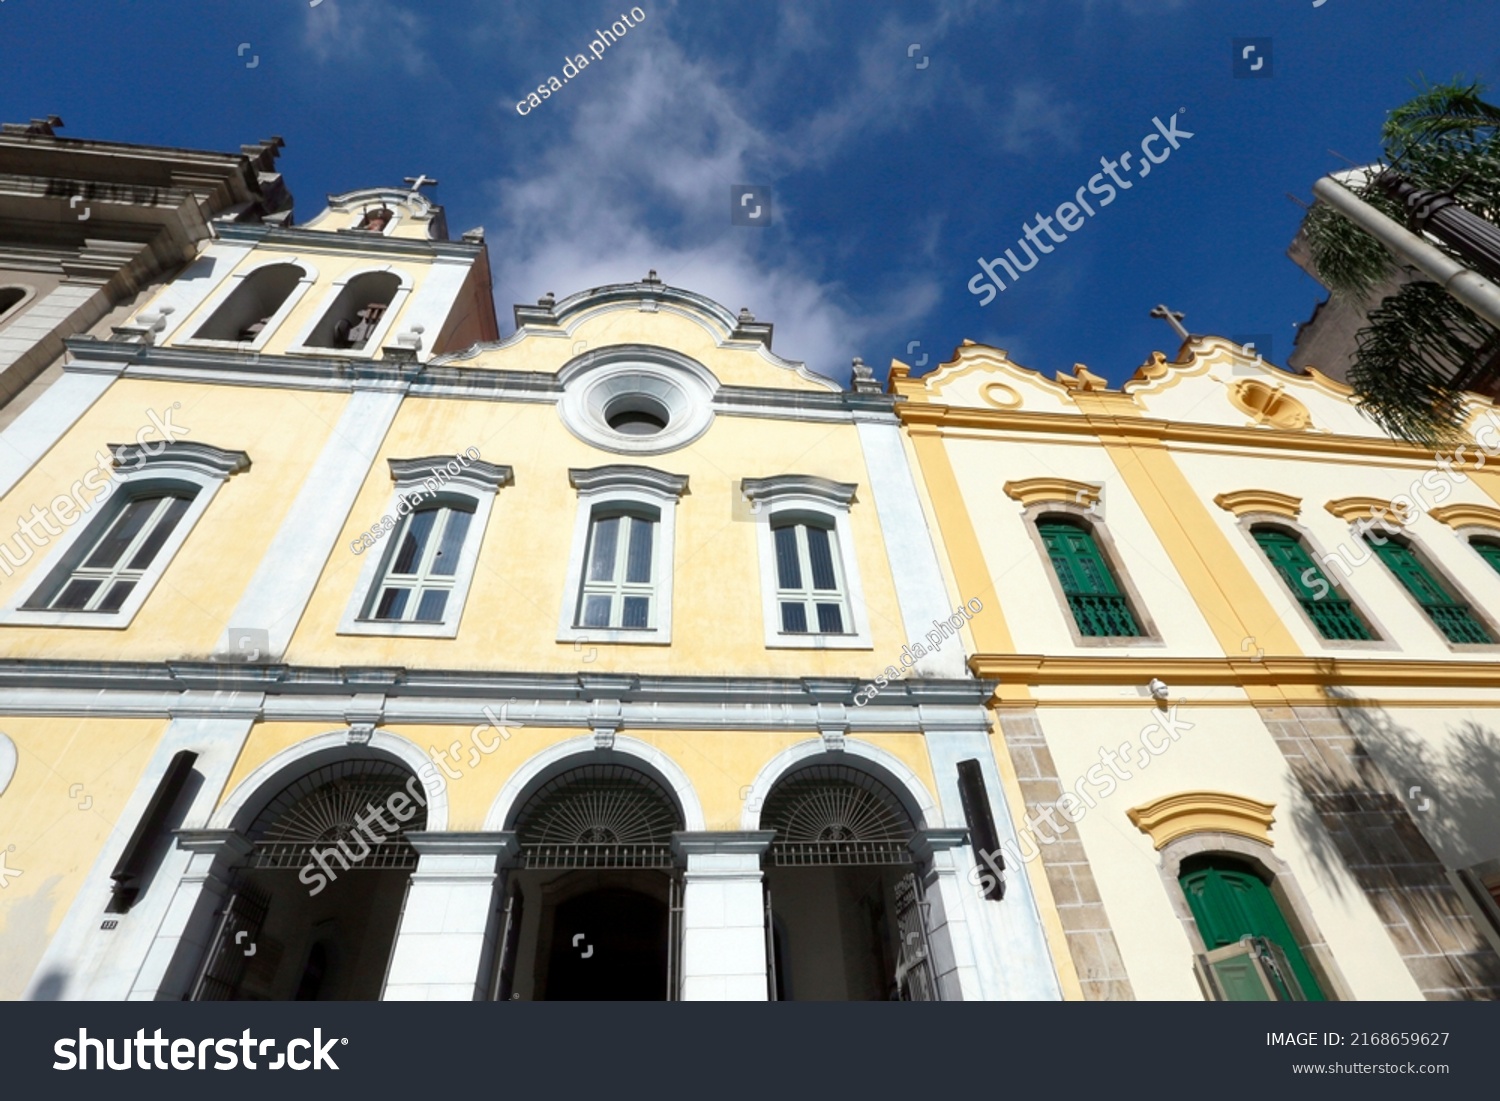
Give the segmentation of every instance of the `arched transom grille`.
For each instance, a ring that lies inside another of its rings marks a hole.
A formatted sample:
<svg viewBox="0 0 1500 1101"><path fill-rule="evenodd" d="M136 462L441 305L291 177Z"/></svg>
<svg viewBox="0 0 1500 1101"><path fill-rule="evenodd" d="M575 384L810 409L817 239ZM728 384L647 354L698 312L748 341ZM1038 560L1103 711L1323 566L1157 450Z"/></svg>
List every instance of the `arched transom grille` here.
<svg viewBox="0 0 1500 1101"><path fill-rule="evenodd" d="M416 867L416 854L404 837L405 831L425 829L427 807L410 796L411 773L399 766L385 761L355 760L326 765L292 783L267 804L250 828L249 836L254 846L250 862L256 868L302 868L322 853L338 865L367 870ZM408 816L401 822L392 809Z"/></svg>
<svg viewBox="0 0 1500 1101"><path fill-rule="evenodd" d="M525 868L572 868L671 867L671 833L683 827L673 798L659 783L641 771L618 765L587 765L567 771L545 784L525 805L515 824Z"/></svg>
<svg viewBox="0 0 1500 1101"><path fill-rule="evenodd" d="M915 831L910 816L890 789L867 773L844 766L814 766L799 771L779 782L767 797L761 817L761 828L776 831L771 850L773 863L780 866L825 865L911 864L909 843Z"/></svg>

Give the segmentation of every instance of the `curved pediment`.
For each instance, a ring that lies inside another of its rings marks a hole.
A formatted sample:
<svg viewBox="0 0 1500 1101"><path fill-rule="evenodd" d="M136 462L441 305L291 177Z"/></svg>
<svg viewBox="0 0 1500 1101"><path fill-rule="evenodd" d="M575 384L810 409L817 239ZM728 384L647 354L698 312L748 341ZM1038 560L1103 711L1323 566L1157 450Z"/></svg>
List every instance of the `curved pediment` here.
<svg viewBox="0 0 1500 1101"><path fill-rule="evenodd" d="M771 350L773 325L759 321L746 309L736 313L702 294L662 283L653 272L640 282L603 285L557 299L550 292L533 305L515 306L516 331L504 340L480 344L432 360L434 365L516 371L559 373L609 349L625 346L648 346L670 349L699 362L724 386L842 392L842 385L808 369L805 363L784 358Z"/></svg>

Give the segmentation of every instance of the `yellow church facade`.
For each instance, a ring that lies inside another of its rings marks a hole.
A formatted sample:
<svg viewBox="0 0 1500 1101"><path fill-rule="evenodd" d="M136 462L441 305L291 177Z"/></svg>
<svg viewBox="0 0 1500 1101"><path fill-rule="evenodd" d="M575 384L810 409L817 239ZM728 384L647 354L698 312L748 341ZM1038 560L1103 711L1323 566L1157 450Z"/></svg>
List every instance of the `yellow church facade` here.
<svg viewBox="0 0 1500 1101"><path fill-rule="evenodd" d="M1005 891L975 889L975 831L992 845L1017 841L985 705L993 688L968 669L964 637L972 612L955 605L891 398L861 369L848 389L771 350L772 326L654 276L516 307L514 333L499 340L482 231L450 241L441 210L416 191L377 189L338 196L308 225L222 225L190 267L119 325L70 339L61 374L8 426L3 512L36 519L7 542L0 584L0 725L10 761L0 782L0 834L12 874L0 898L4 996L46 999L768 999L1057 999L1080 991L1028 878L1009 876Z"/></svg>
<svg viewBox="0 0 1500 1101"><path fill-rule="evenodd" d="M1357 412L1346 388L1312 371L1293 377L1218 337L1189 337L1174 361L1158 353L1117 390L1081 366L1053 380L1016 365L1000 350L965 342L949 363L918 379L895 362L890 382L927 503L947 551L955 597L984 604L970 624L973 672L993 684L994 743L1021 842L1007 863L1023 865L1039 898L1061 971L1072 962L1086 998L1494 999L1500 992L1500 825L1493 794L1500 767L1500 416L1476 398L1468 447L1437 456L1388 440Z"/></svg>

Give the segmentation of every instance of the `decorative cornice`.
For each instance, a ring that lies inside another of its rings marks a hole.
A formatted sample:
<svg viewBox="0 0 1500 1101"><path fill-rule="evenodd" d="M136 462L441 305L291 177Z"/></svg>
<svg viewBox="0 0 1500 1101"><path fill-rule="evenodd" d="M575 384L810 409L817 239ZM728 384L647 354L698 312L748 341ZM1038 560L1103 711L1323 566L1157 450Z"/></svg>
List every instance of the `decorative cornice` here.
<svg viewBox="0 0 1500 1101"><path fill-rule="evenodd" d="M1056 436L1108 437L1114 442L1188 443L1218 447L1235 452L1284 451L1394 459L1431 463L1432 451L1393 440L1335 434L1288 431L1271 428L1248 428L1165 420L1147 417L1114 417L1081 412L1076 414L949 406L930 402L907 401L896 404L896 413L903 423L919 431L942 431L958 429Z"/></svg>
<svg viewBox="0 0 1500 1101"><path fill-rule="evenodd" d="M513 468L508 465L499 465L456 455L447 455L408 459L387 459L391 475L398 487L415 486L426 480L435 479L444 483L451 481L471 484L478 488L496 490L513 482ZM450 467L456 463L460 470L455 474Z"/></svg>
<svg viewBox="0 0 1500 1101"><path fill-rule="evenodd" d="M757 416L774 415L782 412L799 414L808 418L847 421L857 412L892 415L895 399L886 395L844 391L836 393L721 385L714 396L714 408L717 413Z"/></svg>
<svg viewBox="0 0 1500 1101"><path fill-rule="evenodd" d="M1143 686L1156 677L1176 688L1192 686L1261 686L1302 685L1336 687L1497 689L1494 660L1420 660L1397 658L1342 658L1245 654L1241 657L1095 656L1059 656L981 653L969 659L969 667L978 677L999 683L1059 686Z"/></svg>
<svg viewBox="0 0 1500 1101"><path fill-rule="evenodd" d="M380 723L473 725L487 720L484 708L504 708L518 724L589 730L600 724L602 698L617 706L619 726L638 729L725 730L800 730L818 737L830 699L845 705L853 733L947 729L985 730L989 722L982 706L996 685L972 679L915 680L890 687L867 706L856 707L853 696L867 684L859 678L782 678L615 675L604 679L590 674L348 667L340 668L200 662L101 662L0 659L0 711L9 715L170 718L178 708L193 716L276 722L319 722L333 729L349 729L351 719L368 722L374 693L384 697Z"/></svg>
<svg viewBox="0 0 1500 1101"><path fill-rule="evenodd" d="M1268 835L1274 820L1274 805L1243 796L1211 791L1189 791L1170 795L1128 810L1127 814L1132 824L1152 838L1155 849L1160 850L1177 838L1196 833L1213 832L1234 834L1269 845L1275 844Z"/></svg>
<svg viewBox="0 0 1500 1101"><path fill-rule="evenodd" d="M1300 498L1270 490L1252 489L1218 494L1213 501L1221 508L1240 516L1250 513L1270 513L1283 516L1293 520L1298 519L1302 503Z"/></svg>
<svg viewBox="0 0 1500 1101"><path fill-rule="evenodd" d="M408 386L422 368L414 363L308 356L283 356L204 349L165 348L131 342L98 340L73 336L64 341L70 357L63 370L81 373L119 373L122 364L127 377L171 381L201 381L232 385L265 386L347 392L364 385Z"/></svg>
<svg viewBox="0 0 1500 1101"><path fill-rule="evenodd" d="M592 495L623 489L633 489L672 499L678 498L688 489L689 476L668 473L644 466L625 464L612 464L593 468L569 468L569 482L582 495Z"/></svg>
<svg viewBox="0 0 1500 1101"><path fill-rule="evenodd" d="M1338 518L1351 523L1363 520L1394 520L1399 523L1407 523L1415 517L1393 505L1389 500L1367 496L1351 496L1329 501L1324 506L1329 513Z"/></svg>
<svg viewBox="0 0 1500 1101"><path fill-rule="evenodd" d="M184 468L224 480L251 467L251 460L246 452L225 450L207 444L184 441L155 441L145 444L108 444L115 466L133 473L138 472Z"/></svg>
<svg viewBox="0 0 1500 1101"><path fill-rule="evenodd" d="M1456 529L1467 526L1482 526L1500 531L1500 509L1488 506L1468 504L1452 504L1433 508L1428 511L1428 515L1442 523Z"/></svg>
<svg viewBox="0 0 1500 1101"><path fill-rule="evenodd" d="M764 478L747 478L742 481L741 486L744 496L752 502L771 502L781 498L796 496L812 497L846 509L853 502L858 486L854 483L844 483L813 475L788 474Z"/></svg>
<svg viewBox="0 0 1500 1101"><path fill-rule="evenodd" d="M1058 477L1038 477L1030 479L1006 482L1002 488L1004 493L1026 507L1052 503L1074 504L1089 508L1098 503L1101 486Z"/></svg>
<svg viewBox="0 0 1500 1101"><path fill-rule="evenodd" d="M485 247L482 242L456 241L379 235L372 233L342 233L334 231L279 227L261 224L217 224L218 235L225 240L250 242L269 247L277 247L304 252L347 253L410 260L445 260L473 262Z"/></svg>

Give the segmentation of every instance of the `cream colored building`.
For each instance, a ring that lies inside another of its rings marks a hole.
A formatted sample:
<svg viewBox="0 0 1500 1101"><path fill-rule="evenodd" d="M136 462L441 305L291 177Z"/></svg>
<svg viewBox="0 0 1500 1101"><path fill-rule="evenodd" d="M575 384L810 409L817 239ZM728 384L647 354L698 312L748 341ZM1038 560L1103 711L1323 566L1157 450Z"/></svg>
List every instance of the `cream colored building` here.
<svg viewBox="0 0 1500 1101"><path fill-rule="evenodd" d="M1007 863L1022 864L1040 900L1061 972L1074 967L1086 998L1315 997L1334 999L1493 998L1499 995L1500 733L1500 416L1476 399L1473 444L1454 461L1390 441L1356 411L1346 388L1314 372L1290 376L1217 337L1190 338L1173 362L1158 353L1117 391L1082 366L1053 380L1012 363L1003 351L966 342L950 362L920 379L893 363L891 384L931 516L945 543L954 598L984 603L972 622L972 669L996 688L994 741L1022 842Z"/></svg>

